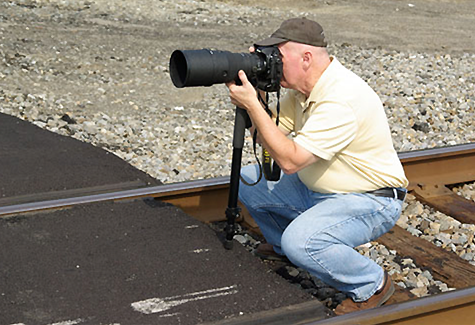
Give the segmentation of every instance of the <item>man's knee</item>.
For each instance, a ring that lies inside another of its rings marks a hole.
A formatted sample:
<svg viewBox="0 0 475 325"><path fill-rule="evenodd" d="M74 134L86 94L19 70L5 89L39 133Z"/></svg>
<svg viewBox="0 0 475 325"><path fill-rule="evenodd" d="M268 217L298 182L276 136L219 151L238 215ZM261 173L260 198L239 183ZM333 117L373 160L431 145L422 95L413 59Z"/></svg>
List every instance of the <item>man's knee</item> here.
<svg viewBox="0 0 475 325"><path fill-rule="evenodd" d="M306 246L307 238L303 238L301 235L296 232L294 232L291 226L287 227L282 236L281 243L282 250L285 254L291 261L296 262L303 257L301 256L306 253Z"/></svg>
<svg viewBox="0 0 475 325"><path fill-rule="evenodd" d="M242 168L240 172L241 177L247 182L251 182L254 183L258 178L258 170L257 165L247 165Z"/></svg>
<svg viewBox="0 0 475 325"><path fill-rule="evenodd" d="M238 192L239 199L243 204L247 206L250 199L256 195L257 188L254 186L249 186L241 182L239 189L239 194ZM256 183L257 177L256 165L249 165L241 168L241 176L244 181L250 184Z"/></svg>
<svg viewBox="0 0 475 325"><path fill-rule="evenodd" d="M291 224L284 232L282 236L282 250L289 259L295 261L303 257L305 258L309 255L314 255L314 254L325 250L335 243L333 238L324 232L318 231L312 233L297 231L295 231Z"/></svg>

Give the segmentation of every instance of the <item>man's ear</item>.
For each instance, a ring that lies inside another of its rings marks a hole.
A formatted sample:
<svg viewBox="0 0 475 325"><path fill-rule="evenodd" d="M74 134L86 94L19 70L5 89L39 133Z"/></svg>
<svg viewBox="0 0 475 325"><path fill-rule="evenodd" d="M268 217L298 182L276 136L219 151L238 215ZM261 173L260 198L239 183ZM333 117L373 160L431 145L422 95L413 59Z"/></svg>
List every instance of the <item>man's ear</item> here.
<svg viewBox="0 0 475 325"><path fill-rule="evenodd" d="M310 69L309 68L312 64L313 60L313 56L312 52L308 51L305 51L302 58L303 68L306 70Z"/></svg>

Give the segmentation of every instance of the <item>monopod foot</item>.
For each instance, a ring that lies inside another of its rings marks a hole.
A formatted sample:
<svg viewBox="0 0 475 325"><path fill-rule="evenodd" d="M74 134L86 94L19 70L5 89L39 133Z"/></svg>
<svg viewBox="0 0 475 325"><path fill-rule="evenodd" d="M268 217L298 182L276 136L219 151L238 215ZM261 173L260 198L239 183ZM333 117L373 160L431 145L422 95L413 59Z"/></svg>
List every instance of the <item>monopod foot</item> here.
<svg viewBox="0 0 475 325"><path fill-rule="evenodd" d="M228 250L232 250L233 248L233 240L225 239L223 243L225 249Z"/></svg>

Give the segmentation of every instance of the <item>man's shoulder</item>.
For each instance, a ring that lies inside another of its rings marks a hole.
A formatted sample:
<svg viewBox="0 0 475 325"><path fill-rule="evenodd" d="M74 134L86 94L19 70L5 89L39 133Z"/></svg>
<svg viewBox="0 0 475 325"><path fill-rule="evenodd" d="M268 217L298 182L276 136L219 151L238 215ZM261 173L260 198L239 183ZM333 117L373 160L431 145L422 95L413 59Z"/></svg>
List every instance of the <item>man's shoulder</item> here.
<svg viewBox="0 0 475 325"><path fill-rule="evenodd" d="M355 73L347 68L334 57L332 57L332 62L325 72L325 78L322 78L321 83L320 82L316 84L325 94L327 96L332 94L343 99L349 95L351 98L355 95L363 95L373 91L372 90L368 83Z"/></svg>
<svg viewBox="0 0 475 325"><path fill-rule="evenodd" d="M328 70L329 74L329 78L337 80L340 82L350 82L348 83L361 82L366 83L363 79L351 70L348 68L336 58L332 57L333 58Z"/></svg>

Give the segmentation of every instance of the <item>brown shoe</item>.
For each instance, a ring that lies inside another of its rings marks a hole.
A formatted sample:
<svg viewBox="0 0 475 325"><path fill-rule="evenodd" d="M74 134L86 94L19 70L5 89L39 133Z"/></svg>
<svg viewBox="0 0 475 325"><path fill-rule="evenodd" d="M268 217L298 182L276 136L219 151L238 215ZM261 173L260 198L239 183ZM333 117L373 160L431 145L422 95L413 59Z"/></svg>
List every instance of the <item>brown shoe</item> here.
<svg viewBox="0 0 475 325"><path fill-rule="evenodd" d="M356 311L368 309L378 307L382 305L391 297L395 290L393 283L390 277L386 271L384 273L384 284L382 288L375 292L373 296L367 300L362 302L355 302L350 298L343 301L334 311L336 315L341 315Z"/></svg>
<svg viewBox="0 0 475 325"><path fill-rule="evenodd" d="M262 259L273 261L290 262L285 255L281 255L275 252L272 245L268 243L262 243L258 245L258 246L253 252L254 255Z"/></svg>

